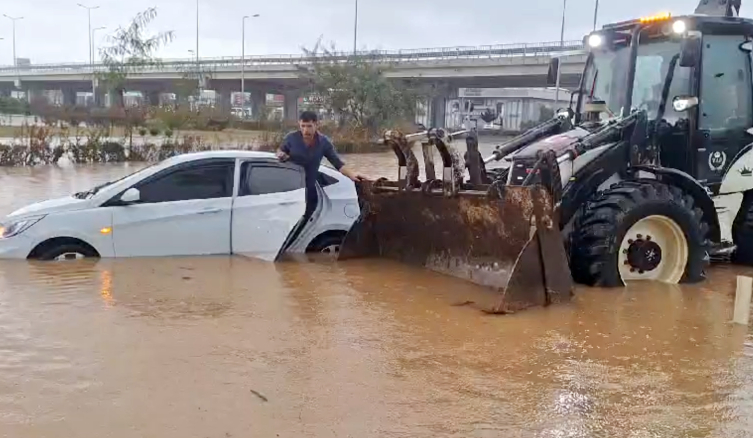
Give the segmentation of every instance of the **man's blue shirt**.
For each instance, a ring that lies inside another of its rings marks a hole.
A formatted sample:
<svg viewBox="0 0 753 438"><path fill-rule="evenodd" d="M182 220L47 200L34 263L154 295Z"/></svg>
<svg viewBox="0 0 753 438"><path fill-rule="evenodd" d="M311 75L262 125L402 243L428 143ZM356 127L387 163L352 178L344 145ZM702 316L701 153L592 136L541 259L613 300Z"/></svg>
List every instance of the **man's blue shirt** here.
<svg viewBox="0 0 753 438"><path fill-rule="evenodd" d="M344 164L337 154L332 143L328 137L322 134L317 132L314 139L314 144L310 146L306 145L303 135L300 131L294 131L287 134L284 139L280 148L284 152L290 156L290 161L303 167L305 171L306 179L307 200L316 200L316 191L315 187L322 158L326 157L329 162L339 171L344 165Z"/></svg>

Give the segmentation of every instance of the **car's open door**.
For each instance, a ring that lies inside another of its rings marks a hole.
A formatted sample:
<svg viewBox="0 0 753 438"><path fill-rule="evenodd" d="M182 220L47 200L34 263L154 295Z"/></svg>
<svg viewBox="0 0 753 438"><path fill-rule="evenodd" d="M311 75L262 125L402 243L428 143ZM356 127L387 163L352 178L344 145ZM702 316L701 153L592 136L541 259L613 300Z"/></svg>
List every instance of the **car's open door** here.
<svg viewBox="0 0 753 438"><path fill-rule="evenodd" d="M306 209L305 176L303 168L291 163L282 163L275 160L260 160L241 163L240 175L237 195L233 202L231 232L232 253L272 261L282 252L290 237L297 228Z"/></svg>
<svg viewBox="0 0 753 438"><path fill-rule="evenodd" d="M274 260L279 262L286 253L304 253L307 249L306 244L311 241L316 230L316 226L323 211L329 210L331 202L321 186L317 182L316 186L318 202L315 210L307 215L303 215L295 226L291 231Z"/></svg>

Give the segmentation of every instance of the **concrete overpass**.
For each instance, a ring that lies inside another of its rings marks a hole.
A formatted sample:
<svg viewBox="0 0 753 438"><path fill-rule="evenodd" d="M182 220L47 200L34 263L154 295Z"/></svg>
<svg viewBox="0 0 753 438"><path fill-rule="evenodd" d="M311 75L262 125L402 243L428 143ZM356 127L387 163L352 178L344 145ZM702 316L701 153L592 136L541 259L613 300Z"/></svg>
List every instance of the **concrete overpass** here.
<svg viewBox="0 0 753 438"><path fill-rule="evenodd" d="M562 45L558 42L531 43L473 47L457 47L361 52L358 56L391 66L385 76L397 79L417 79L434 87L440 100L457 96L457 89L463 87L489 88L528 87L545 87L549 60L554 56L562 57L562 87L573 87L577 85L586 58L582 41L568 41ZM352 57L352 53L335 53L327 56L281 55L219 58L187 59L168 59L141 69L128 77L126 86L129 91L140 91L152 99L161 92L175 92L178 81L191 77L195 79L198 71L205 82L204 88L217 91L223 100L229 100L230 93L240 91L241 71L244 70L245 90L251 93L254 106L267 93L285 94L286 98L286 113L296 114L298 98L307 85L300 75L301 70L309 67L317 61L342 62ZM30 92L55 89L63 90L65 103L75 102L76 92L90 92L93 74L106 71L106 66L99 64L69 63L0 67L0 93L7 94L14 89Z"/></svg>

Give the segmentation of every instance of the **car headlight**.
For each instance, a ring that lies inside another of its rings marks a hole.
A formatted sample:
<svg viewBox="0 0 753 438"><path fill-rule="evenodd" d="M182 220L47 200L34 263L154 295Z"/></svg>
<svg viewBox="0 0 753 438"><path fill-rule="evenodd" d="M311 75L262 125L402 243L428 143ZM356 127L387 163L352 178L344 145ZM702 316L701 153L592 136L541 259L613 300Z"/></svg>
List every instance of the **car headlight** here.
<svg viewBox="0 0 753 438"><path fill-rule="evenodd" d="M0 239L9 238L20 234L41 220L45 215L40 216L28 217L22 219L10 220L0 224Z"/></svg>

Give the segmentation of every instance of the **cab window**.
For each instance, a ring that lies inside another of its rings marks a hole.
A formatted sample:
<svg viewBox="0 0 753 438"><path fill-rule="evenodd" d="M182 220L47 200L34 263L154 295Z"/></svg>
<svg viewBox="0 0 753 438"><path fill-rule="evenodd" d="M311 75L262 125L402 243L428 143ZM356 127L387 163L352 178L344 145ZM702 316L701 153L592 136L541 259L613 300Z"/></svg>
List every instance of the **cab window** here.
<svg viewBox="0 0 753 438"><path fill-rule="evenodd" d="M745 41L741 36L727 35L705 35L703 41L701 84L701 97L699 117L699 129L714 131L725 131L751 128L753 118L751 88L751 78L750 55L738 47Z"/></svg>

